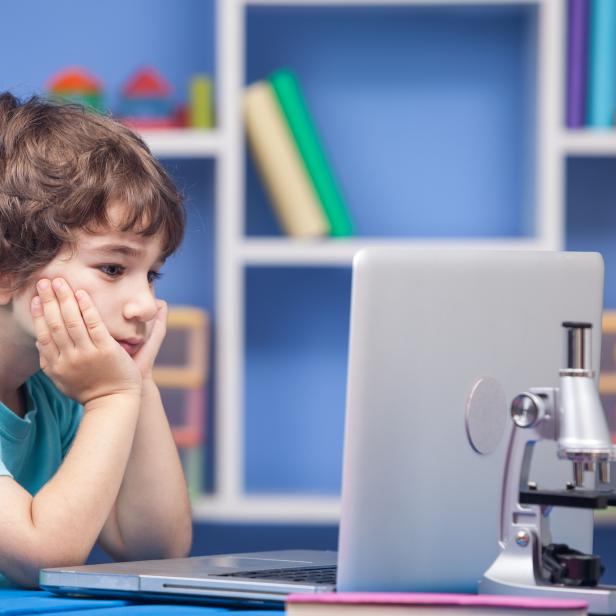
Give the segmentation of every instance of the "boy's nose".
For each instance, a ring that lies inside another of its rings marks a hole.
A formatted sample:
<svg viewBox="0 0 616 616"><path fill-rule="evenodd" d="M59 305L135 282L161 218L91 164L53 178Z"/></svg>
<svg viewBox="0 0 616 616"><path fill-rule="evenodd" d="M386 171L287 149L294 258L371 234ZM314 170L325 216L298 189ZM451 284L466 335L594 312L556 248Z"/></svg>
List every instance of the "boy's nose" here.
<svg viewBox="0 0 616 616"><path fill-rule="evenodd" d="M155 295L152 289L148 287L147 289L139 290L135 290L124 304L124 317L128 320L137 319L146 322L152 320L156 315L158 310Z"/></svg>

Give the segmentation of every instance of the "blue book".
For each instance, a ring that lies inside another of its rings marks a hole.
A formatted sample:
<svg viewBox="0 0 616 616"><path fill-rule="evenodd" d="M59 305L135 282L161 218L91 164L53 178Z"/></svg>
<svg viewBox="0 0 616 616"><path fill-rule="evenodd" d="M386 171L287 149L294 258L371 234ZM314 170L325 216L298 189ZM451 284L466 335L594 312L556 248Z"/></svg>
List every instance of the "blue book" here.
<svg viewBox="0 0 616 616"><path fill-rule="evenodd" d="M616 106L616 0L592 0L590 10L589 70L588 81L587 124L591 127L614 127L614 113Z"/></svg>

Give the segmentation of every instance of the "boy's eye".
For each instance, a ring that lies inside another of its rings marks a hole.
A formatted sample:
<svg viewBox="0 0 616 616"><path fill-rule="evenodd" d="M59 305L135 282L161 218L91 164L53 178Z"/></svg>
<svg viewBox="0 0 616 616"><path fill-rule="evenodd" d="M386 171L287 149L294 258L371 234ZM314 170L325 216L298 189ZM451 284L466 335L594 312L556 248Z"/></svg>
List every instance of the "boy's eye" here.
<svg viewBox="0 0 616 616"><path fill-rule="evenodd" d="M101 271L108 276L112 278L116 278L122 274L126 270L123 266L115 264L106 264L99 266L100 271Z"/></svg>
<svg viewBox="0 0 616 616"><path fill-rule="evenodd" d="M153 271L149 271L148 274L148 282L151 284L155 281L161 278L163 274L161 272Z"/></svg>

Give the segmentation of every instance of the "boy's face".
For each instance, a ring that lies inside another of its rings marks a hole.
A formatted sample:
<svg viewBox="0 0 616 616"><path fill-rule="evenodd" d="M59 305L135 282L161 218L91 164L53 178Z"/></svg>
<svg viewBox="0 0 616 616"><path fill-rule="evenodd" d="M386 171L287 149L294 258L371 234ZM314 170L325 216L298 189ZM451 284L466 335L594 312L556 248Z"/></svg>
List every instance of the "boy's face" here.
<svg viewBox="0 0 616 616"><path fill-rule="evenodd" d="M31 299L36 293L35 283L43 277L52 280L57 277L65 279L73 290L83 289L87 291L94 302L110 334L133 356L149 336L158 309L153 283L162 264L161 254L161 238L157 236L146 237L130 232L117 231L113 225L114 221L119 222L120 208L111 206L109 212L112 228L102 230L95 234L76 232L74 249L66 247L49 263L36 274L31 284L13 297L13 311L15 317L26 331L34 336L34 331L30 308Z"/></svg>

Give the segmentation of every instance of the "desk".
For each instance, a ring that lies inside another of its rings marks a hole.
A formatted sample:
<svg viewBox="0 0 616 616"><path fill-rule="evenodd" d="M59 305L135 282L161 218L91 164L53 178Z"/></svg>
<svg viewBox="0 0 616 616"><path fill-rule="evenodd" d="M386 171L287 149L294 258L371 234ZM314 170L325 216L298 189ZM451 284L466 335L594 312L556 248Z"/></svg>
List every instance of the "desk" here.
<svg viewBox="0 0 616 616"><path fill-rule="evenodd" d="M137 603L125 600L66 598L54 595L50 592L13 589L0 589L0 615L21 616L31 614L50 614L54 616L65 614L72 616L160 616L166 615L175 616L211 616L229 613L234 613L238 616L283 616L282 608L278 610L243 610L239 613L235 610L219 607L215 607L165 603Z"/></svg>

